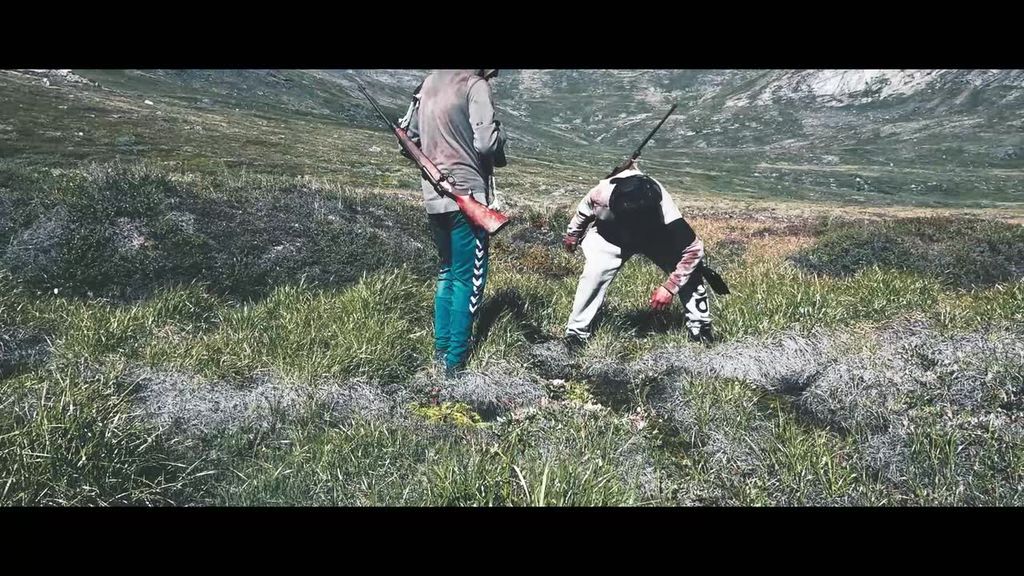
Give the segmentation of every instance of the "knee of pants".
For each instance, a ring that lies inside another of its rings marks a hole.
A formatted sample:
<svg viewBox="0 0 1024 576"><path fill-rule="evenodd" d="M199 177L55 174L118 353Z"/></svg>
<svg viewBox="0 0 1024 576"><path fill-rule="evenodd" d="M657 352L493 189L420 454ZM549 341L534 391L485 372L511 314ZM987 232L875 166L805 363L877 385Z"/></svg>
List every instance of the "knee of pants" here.
<svg viewBox="0 0 1024 576"><path fill-rule="evenodd" d="M458 287L467 287L471 285L471 278L464 275L449 274L447 279L453 286Z"/></svg>
<svg viewBox="0 0 1024 576"><path fill-rule="evenodd" d="M610 281L615 275L618 268L604 269L593 267L595 268L585 268L580 277L580 283L588 285L599 285Z"/></svg>
<svg viewBox="0 0 1024 576"><path fill-rule="evenodd" d="M600 281L600 273L593 273L588 271L584 271L579 278L579 285L583 285L590 286L598 284Z"/></svg>

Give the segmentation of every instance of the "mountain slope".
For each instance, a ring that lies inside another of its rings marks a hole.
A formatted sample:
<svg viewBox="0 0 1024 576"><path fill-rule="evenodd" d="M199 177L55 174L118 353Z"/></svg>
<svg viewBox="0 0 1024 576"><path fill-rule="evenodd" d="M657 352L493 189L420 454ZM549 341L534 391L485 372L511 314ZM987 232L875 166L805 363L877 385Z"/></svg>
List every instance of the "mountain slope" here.
<svg viewBox="0 0 1024 576"><path fill-rule="evenodd" d="M510 134L509 157L566 165L590 178L599 176L632 150L673 102L680 106L644 151L645 164L682 188L722 194L851 202L918 204L1024 202L1020 177L1024 174L1024 70L504 70L493 84L498 112ZM75 70L71 76L32 72L43 80L90 92L98 99L122 98L137 102L158 97L192 113L229 112L248 122L299 122L307 133L324 129L346 134L344 127L381 131L380 122L355 88L358 81L366 85L392 116L403 113L411 92L427 70ZM305 136L283 126L267 145L280 140L300 140Z"/></svg>

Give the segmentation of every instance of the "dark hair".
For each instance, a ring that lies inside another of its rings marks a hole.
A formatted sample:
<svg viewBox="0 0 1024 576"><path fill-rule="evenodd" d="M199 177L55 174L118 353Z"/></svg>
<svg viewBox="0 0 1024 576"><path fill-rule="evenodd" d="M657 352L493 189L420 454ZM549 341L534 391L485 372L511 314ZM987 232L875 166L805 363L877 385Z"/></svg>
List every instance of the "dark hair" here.
<svg viewBox="0 0 1024 576"><path fill-rule="evenodd" d="M609 206L615 219L624 223L641 225L658 223L664 217L661 210L662 192L659 185L653 179L648 176L642 174L621 178L614 178L609 181L614 187L609 200Z"/></svg>

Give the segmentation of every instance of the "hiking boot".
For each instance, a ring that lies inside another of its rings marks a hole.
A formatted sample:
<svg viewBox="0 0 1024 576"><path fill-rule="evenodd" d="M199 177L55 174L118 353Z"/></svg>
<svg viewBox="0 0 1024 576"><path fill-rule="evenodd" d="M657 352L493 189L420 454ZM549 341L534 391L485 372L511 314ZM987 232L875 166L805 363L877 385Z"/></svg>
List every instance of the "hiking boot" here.
<svg viewBox="0 0 1024 576"><path fill-rule="evenodd" d="M698 342L704 344L705 346L709 345L715 341L711 326L709 325L703 325L695 333L693 329L688 329L688 337L691 342Z"/></svg>
<svg viewBox="0 0 1024 576"><path fill-rule="evenodd" d="M465 370L464 366L460 365L446 365L445 367L444 376L446 380L456 380L460 378L465 374Z"/></svg>
<svg viewBox="0 0 1024 576"><path fill-rule="evenodd" d="M435 350L432 365L436 372L440 373L444 369L446 361L446 352L441 350Z"/></svg>
<svg viewBox="0 0 1024 576"><path fill-rule="evenodd" d="M574 334L570 334L565 336L562 340L567 350L574 355L580 353L585 347L587 343L586 339Z"/></svg>

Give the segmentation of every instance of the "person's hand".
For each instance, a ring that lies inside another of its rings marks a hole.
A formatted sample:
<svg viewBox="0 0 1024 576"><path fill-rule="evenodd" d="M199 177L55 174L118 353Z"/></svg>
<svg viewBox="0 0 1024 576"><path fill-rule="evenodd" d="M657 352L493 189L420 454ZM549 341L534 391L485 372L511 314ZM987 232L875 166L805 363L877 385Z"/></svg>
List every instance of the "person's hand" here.
<svg viewBox="0 0 1024 576"><path fill-rule="evenodd" d="M563 238L563 245L567 252L573 253L578 245L579 241L578 236L571 234L566 234Z"/></svg>
<svg viewBox="0 0 1024 576"><path fill-rule="evenodd" d="M660 286L655 289L651 296L650 306L654 310L660 310L664 309L670 305L673 298L673 294L667 290L664 286Z"/></svg>

